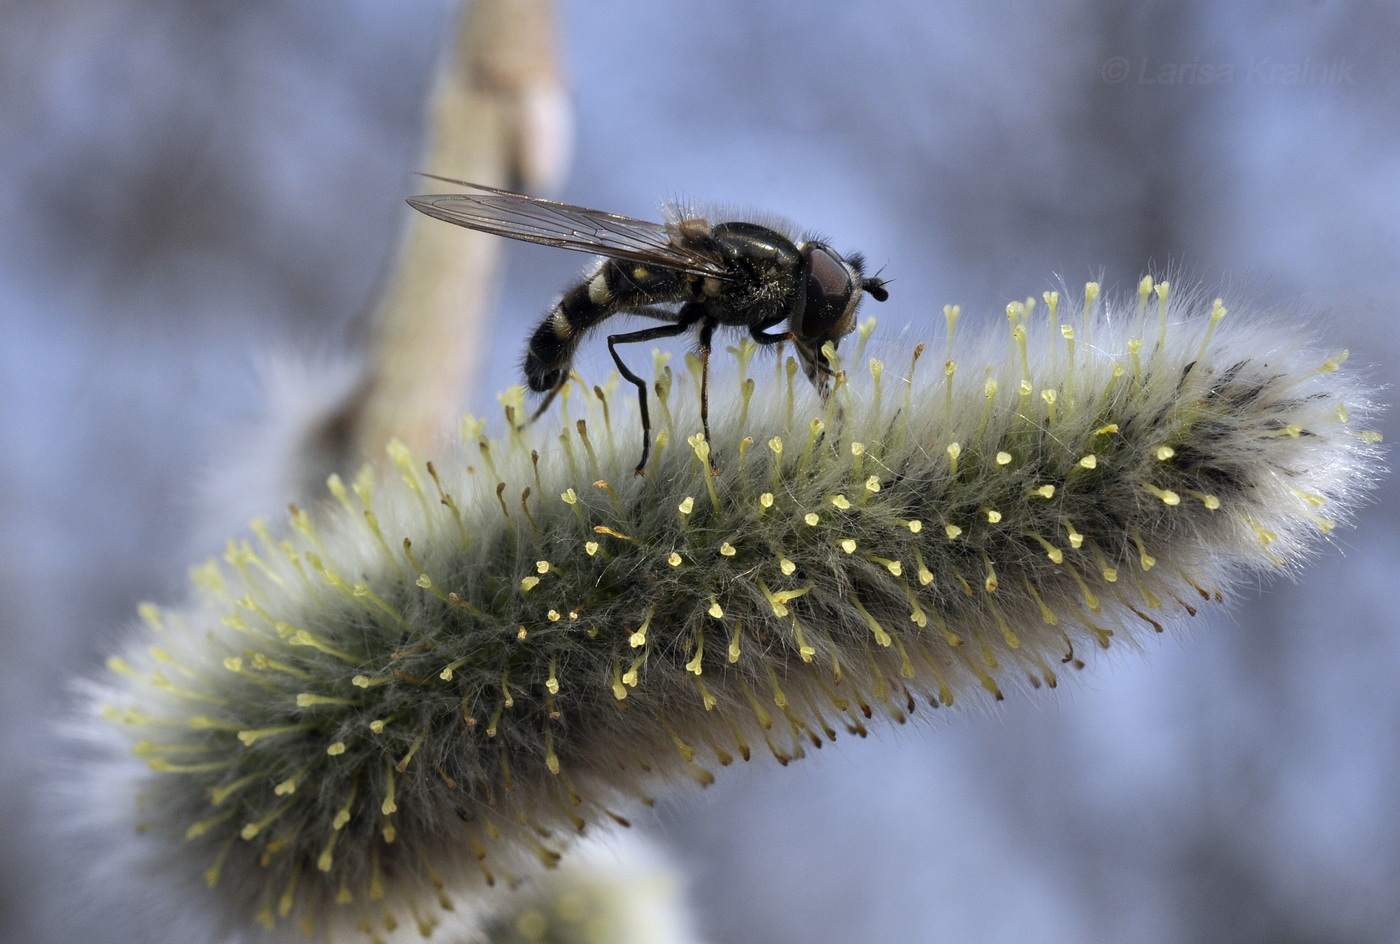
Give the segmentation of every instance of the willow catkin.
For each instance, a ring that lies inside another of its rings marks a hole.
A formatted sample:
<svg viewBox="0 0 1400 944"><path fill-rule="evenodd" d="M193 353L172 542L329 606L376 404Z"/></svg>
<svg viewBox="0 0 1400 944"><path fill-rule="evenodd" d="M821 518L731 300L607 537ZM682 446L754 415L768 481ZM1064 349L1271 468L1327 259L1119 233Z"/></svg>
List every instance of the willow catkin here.
<svg viewBox="0 0 1400 944"><path fill-rule="evenodd" d="M340 938L351 927L376 940L398 926L426 936L448 908L470 913L486 889L552 864L572 834L615 819L664 780L710 781L716 768L761 752L785 763L844 731L864 735L868 721L1056 683L1091 650L1139 638L1220 599L1242 575L1290 566L1320 545L1377 474L1377 437L1356 427L1370 407L1360 381L1277 322L1232 317L1200 296L1169 300L1168 286L1144 280L1136 297L1106 308L1091 283L1082 302L1009 305L1010 333L955 346L949 308L947 348L910 347L899 361L855 363L823 405L787 363L744 380L752 347L743 347L737 392L716 391L715 444L701 440L686 378L661 368L655 450L644 479L630 472L640 440L628 401L577 386L557 435L538 426L494 440L466 421L463 451L425 465L392 448L392 474L330 484L335 501L317 515L296 509L282 535L255 524L255 540L231 542L223 561L195 571L195 600L179 610L144 609L146 623L90 696L128 755L107 759L100 782L135 798L126 818L163 874L200 876L219 926ZM506 398L508 417L523 416L518 396Z"/></svg>

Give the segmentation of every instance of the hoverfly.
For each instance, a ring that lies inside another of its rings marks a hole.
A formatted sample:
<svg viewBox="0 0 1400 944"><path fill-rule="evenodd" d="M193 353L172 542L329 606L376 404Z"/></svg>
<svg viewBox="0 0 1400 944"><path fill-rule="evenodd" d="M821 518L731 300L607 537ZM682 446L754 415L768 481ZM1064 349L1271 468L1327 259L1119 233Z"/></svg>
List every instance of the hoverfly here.
<svg viewBox="0 0 1400 944"><path fill-rule="evenodd" d="M622 312L654 318L666 324L607 337L608 349L622 376L637 388L644 446L635 473L644 475L651 439L646 383L623 362L617 346L672 337L698 327L698 352L702 362L701 417L706 442L710 441L708 422L708 368L713 332L721 326L745 329L759 346L791 341L809 379L825 399L834 371L820 350L829 340L834 346L855 327L856 308L865 293L882 302L888 298L884 279L864 276L862 255L842 256L823 241L782 232L769 225L740 221L713 223L703 218L674 212L664 225L447 178L425 175L478 192L410 197L407 203L429 216L477 231L604 256L596 268L565 294L535 330L522 366L529 389L546 396L531 420L541 415L567 380L574 353L586 334L607 317Z"/></svg>

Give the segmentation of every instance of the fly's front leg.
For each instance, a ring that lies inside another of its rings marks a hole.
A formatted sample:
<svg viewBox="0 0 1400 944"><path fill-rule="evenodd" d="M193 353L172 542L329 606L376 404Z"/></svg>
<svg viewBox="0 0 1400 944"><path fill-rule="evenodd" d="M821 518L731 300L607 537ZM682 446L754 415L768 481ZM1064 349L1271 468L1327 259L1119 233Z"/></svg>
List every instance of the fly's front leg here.
<svg viewBox="0 0 1400 944"><path fill-rule="evenodd" d="M643 446L641 457L634 471L638 475L644 475L651 443L648 398L645 381L629 369L619 354L617 344L637 343L681 335L702 317L699 311L686 305L682 310L676 323L608 337L608 348L622 376L637 388L639 400L639 410L642 424Z"/></svg>
<svg viewBox="0 0 1400 944"><path fill-rule="evenodd" d="M834 376L834 372L822 353L800 343L792 332L776 333L769 333L759 327L752 327L749 332L756 343L766 346L780 343L784 341L793 341L805 375L813 385L824 403L828 400L831 392L831 381Z"/></svg>
<svg viewBox="0 0 1400 944"><path fill-rule="evenodd" d="M786 332L775 334L770 334L758 327L752 327L750 330L751 337L758 345L765 346L780 343L790 340L796 342L795 335L791 332Z"/></svg>
<svg viewBox="0 0 1400 944"><path fill-rule="evenodd" d="M791 331L776 333L769 333L764 330L765 326L750 326L750 337L760 346L770 346L782 343L786 341L792 341L801 354L801 346L796 337Z"/></svg>

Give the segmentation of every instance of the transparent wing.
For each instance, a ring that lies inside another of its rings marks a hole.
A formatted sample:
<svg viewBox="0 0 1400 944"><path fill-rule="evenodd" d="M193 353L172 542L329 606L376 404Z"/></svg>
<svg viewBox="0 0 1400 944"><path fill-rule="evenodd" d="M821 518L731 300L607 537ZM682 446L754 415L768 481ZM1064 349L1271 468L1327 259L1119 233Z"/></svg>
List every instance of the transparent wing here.
<svg viewBox="0 0 1400 944"><path fill-rule="evenodd" d="M480 191L476 193L410 196L407 202L416 209L439 220L495 235L666 267L701 276L728 280L733 278L717 256L684 244L674 230L664 225L465 182L434 177Z"/></svg>

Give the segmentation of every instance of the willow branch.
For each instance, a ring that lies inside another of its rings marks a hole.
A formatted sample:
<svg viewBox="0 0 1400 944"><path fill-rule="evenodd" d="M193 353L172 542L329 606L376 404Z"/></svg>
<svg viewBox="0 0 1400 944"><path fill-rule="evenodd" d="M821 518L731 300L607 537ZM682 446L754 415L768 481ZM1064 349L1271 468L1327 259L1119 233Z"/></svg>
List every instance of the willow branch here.
<svg viewBox="0 0 1400 944"><path fill-rule="evenodd" d="M500 239L449 227L405 209L406 228L400 255L374 316L374 339L368 381L348 416L350 441L356 459L383 454L383 445L393 437L418 450L433 447L455 424L464 394L488 346L488 317L499 261ZM568 160L569 120L555 31L553 4L548 0L479 0L469 6L431 97L425 171L500 187L550 189L557 183Z"/></svg>

